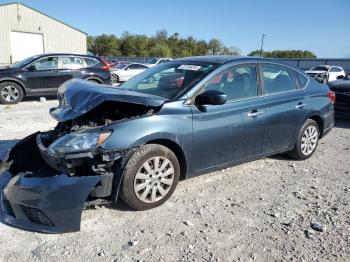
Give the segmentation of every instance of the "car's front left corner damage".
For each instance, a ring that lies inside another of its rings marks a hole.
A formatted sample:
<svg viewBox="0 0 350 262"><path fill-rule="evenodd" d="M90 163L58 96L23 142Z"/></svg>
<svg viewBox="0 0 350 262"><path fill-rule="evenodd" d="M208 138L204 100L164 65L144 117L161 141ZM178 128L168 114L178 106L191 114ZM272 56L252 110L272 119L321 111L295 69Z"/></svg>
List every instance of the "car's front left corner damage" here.
<svg viewBox="0 0 350 262"><path fill-rule="evenodd" d="M51 233L71 232L80 230L80 223L82 211L88 199L102 198L109 200L112 194L114 174L113 169L116 162L122 159L124 152L105 152L99 149L87 151L82 153L55 155L49 152L45 144L54 131L43 133L35 133L20 141L1 162L1 167L4 172L0 177L0 197L3 220L6 224L29 230Z"/></svg>

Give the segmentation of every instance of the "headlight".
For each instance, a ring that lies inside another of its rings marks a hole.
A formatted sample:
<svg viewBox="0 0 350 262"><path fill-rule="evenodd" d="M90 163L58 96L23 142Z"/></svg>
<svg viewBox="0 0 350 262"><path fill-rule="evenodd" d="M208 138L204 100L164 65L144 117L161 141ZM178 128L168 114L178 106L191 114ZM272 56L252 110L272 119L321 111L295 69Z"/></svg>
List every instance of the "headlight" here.
<svg viewBox="0 0 350 262"><path fill-rule="evenodd" d="M72 133L64 136L58 139L51 144L48 149L51 153L55 154L68 153L83 151L95 148L100 145L104 143L110 135L111 131L100 133Z"/></svg>

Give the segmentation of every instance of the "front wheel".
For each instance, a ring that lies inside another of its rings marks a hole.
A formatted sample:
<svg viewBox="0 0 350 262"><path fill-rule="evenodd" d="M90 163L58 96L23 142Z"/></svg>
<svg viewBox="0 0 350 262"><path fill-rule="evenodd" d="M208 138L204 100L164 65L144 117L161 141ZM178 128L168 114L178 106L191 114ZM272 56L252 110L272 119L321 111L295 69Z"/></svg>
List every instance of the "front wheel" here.
<svg viewBox="0 0 350 262"><path fill-rule="evenodd" d="M13 82L3 82L1 83L0 84L0 103L3 104L16 104L20 102L23 98L23 91L21 87L17 84Z"/></svg>
<svg viewBox="0 0 350 262"><path fill-rule="evenodd" d="M174 192L180 176L180 167L176 155L171 150L164 146L155 144L149 144L142 147L131 156L124 170L124 174L121 191L121 196L125 203L135 210L144 210L154 208L164 203Z"/></svg>
<svg viewBox="0 0 350 262"><path fill-rule="evenodd" d="M289 156L298 160L303 160L307 159L311 157L315 151L317 147L319 138L319 129L318 125L314 120L310 119L309 119L307 120L306 120L299 132L295 146L293 150L289 152L288 153Z"/></svg>

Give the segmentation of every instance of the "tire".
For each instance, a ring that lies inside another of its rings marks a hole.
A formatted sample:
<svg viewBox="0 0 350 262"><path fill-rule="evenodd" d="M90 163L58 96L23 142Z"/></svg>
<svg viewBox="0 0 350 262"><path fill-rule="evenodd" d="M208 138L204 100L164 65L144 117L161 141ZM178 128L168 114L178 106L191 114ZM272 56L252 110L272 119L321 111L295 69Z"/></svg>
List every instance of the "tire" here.
<svg viewBox="0 0 350 262"><path fill-rule="evenodd" d="M146 210L159 206L169 199L176 187L180 176L180 166L177 158L173 152L165 146L154 144L149 144L142 147L131 156L126 165L123 172L123 179L121 187L121 197L127 205L136 210ZM158 169L154 168L156 163L158 163ZM151 172L147 172L148 168Z"/></svg>
<svg viewBox="0 0 350 262"><path fill-rule="evenodd" d="M111 82L112 84L116 84L119 83L120 80L118 75L114 74L111 74Z"/></svg>
<svg viewBox="0 0 350 262"><path fill-rule="evenodd" d="M21 87L21 86L16 83L8 81L6 82L4 82L0 83L0 103L3 104L16 104L20 102L23 98L23 91Z"/></svg>
<svg viewBox="0 0 350 262"><path fill-rule="evenodd" d="M314 120L310 119L307 119L300 130L293 150L289 152L288 153L289 156L297 160L304 160L309 158L313 155L316 150L318 144L319 138L319 129L318 125Z"/></svg>

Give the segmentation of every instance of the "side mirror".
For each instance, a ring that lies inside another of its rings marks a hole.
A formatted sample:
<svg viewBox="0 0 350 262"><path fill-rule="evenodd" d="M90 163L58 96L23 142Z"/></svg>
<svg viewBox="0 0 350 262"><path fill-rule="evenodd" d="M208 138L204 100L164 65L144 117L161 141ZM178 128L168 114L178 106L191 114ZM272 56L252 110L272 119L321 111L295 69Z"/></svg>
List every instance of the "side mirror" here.
<svg viewBox="0 0 350 262"><path fill-rule="evenodd" d="M336 77L337 80L344 79L344 76L342 75L340 75Z"/></svg>
<svg viewBox="0 0 350 262"><path fill-rule="evenodd" d="M227 98L226 94L220 91L214 90L208 90L198 95L195 100L195 104L198 105L221 105L226 103L227 99Z"/></svg>
<svg viewBox="0 0 350 262"><path fill-rule="evenodd" d="M127 67L123 69L126 71L128 71L129 68Z"/></svg>
<svg viewBox="0 0 350 262"><path fill-rule="evenodd" d="M36 69L37 68L33 65L31 65L26 69L29 71L35 71Z"/></svg>

